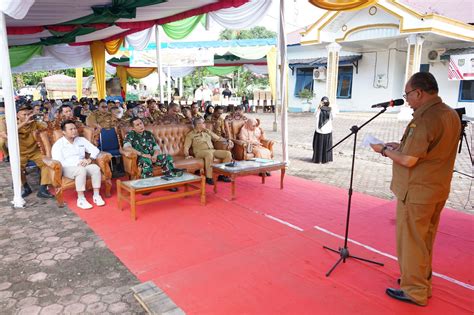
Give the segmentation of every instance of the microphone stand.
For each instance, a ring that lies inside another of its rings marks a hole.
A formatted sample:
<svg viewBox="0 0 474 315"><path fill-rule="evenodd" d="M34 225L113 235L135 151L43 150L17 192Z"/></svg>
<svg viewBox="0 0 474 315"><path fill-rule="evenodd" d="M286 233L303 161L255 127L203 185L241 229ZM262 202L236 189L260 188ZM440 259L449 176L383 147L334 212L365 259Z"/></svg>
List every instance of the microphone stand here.
<svg viewBox="0 0 474 315"><path fill-rule="evenodd" d="M385 264L378 262L356 256L351 255L347 246L348 241L349 225L351 208L353 189L353 179L355 163L355 159L357 138L358 132L365 126L377 117L386 111L388 107L384 107L379 113L374 116L369 120L360 126L355 125L350 128L351 133L349 134L333 146L326 152L328 152L332 150L347 139L352 135L354 135L353 142L352 164L351 168L350 185L348 191L348 201L346 222L345 229L344 245L337 250L326 246L322 247L326 249L338 253L340 257L337 261L326 274L327 278L332 272L341 262L345 263L347 258L352 258L363 261L383 266Z"/></svg>
<svg viewBox="0 0 474 315"><path fill-rule="evenodd" d="M462 150L463 139L465 142L471 162L471 165L474 166L474 161L468 141L465 129L466 129L467 125L467 121L462 121L461 119L461 131L458 150L458 154L460 154ZM459 171L455 169L452 171L455 172L470 178L474 180L474 176Z"/></svg>

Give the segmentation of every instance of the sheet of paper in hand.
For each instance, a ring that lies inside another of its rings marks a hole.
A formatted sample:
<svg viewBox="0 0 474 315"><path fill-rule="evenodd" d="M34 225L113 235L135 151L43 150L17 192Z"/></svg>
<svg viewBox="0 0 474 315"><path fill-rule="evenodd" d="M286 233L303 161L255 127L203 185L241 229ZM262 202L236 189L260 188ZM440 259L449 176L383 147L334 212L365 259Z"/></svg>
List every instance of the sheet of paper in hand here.
<svg viewBox="0 0 474 315"><path fill-rule="evenodd" d="M383 144L385 143L381 140L376 138L372 135L370 134L366 134L364 137L360 146L363 147L370 147L370 144Z"/></svg>

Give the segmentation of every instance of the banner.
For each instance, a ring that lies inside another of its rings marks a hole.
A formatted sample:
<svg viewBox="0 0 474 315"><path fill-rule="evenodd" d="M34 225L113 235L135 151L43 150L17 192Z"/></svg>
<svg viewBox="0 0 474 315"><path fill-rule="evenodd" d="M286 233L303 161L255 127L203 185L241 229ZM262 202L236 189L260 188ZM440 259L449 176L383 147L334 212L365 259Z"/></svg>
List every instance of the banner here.
<svg viewBox="0 0 474 315"><path fill-rule="evenodd" d="M448 80L474 80L474 54L465 54L463 55L450 55L450 61L448 71Z"/></svg>
<svg viewBox="0 0 474 315"><path fill-rule="evenodd" d="M191 48L187 49L161 49L162 67L184 67L207 66L214 66L214 54L213 50L205 48ZM130 67L157 67L156 58L156 50L141 50L143 51L134 50L130 52Z"/></svg>

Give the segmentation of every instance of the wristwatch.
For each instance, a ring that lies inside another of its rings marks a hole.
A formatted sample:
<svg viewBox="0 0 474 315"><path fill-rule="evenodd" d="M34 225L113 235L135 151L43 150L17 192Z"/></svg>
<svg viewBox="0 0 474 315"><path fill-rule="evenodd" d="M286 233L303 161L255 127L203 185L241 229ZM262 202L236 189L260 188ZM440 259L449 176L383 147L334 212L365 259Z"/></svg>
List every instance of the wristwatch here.
<svg viewBox="0 0 474 315"><path fill-rule="evenodd" d="M385 151L389 148L386 146L384 146L381 151L381 155L385 157L387 157L387 154L386 156Z"/></svg>

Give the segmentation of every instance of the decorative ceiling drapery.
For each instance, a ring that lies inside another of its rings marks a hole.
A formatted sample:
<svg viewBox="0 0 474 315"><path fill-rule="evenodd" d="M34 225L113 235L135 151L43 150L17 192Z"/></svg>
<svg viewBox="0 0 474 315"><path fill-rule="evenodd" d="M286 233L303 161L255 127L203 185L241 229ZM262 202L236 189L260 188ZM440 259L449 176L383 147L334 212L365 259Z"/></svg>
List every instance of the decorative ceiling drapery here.
<svg viewBox="0 0 474 315"><path fill-rule="evenodd" d="M163 30L169 38L177 40L182 39L186 37L201 23L205 20L205 15L194 16L186 19L165 24L162 25Z"/></svg>
<svg viewBox="0 0 474 315"><path fill-rule="evenodd" d="M23 19L29 11L30 7L34 4L35 0L3 0L1 1L0 2L0 12L2 12L11 17L15 19Z"/></svg>
<svg viewBox="0 0 474 315"><path fill-rule="evenodd" d="M312 4L318 7L326 10L335 11L344 11L357 9L361 9L368 6L375 4L378 0L307 0Z"/></svg>
<svg viewBox="0 0 474 315"><path fill-rule="evenodd" d="M125 39L126 44L133 48L133 49L140 50L144 50L148 45L149 44L154 27L151 27L145 30L132 34L126 36Z"/></svg>
<svg viewBox="0 0 474 315"><path fill-rule="evenodd" d="M20 46L10 47L9 50L10 61L11 67L16 67L21 65L25 63L33 57L33 56L41 54L43 50L43 46L39 45L27 45L25 46Z"/></svg>
<svg viewBox="0 0 474 315"><path fill-rule="evenodd" d="M261 17L265 15L271 4L273 0L254 0L235 8L222 9L217 11L211 12L208 14L211 19L217 23L225 28L234 30L247 28L254 25L261 20Z"/></svg>
<svg viewBox="0 0 474 315"><path fill-rule="evenodd" d="M95 41L90 44L90 52L92 60L94 75L96 82L98 97L100 99L105 99L106 95L105 64L105 44L101 41Z"/></svg>

